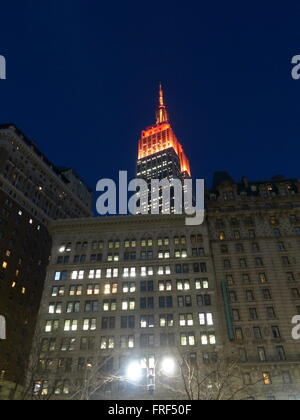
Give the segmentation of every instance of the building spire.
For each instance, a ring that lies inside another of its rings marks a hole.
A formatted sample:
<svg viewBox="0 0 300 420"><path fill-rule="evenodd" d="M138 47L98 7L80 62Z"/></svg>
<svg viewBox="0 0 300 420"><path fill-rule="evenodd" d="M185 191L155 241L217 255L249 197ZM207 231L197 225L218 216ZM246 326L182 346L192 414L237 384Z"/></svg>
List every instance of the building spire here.
<svg viewBox="0 0 300 420"><path fill-rule="evenodd" d="M159 89L159 103L158 108L156 114L156 124L167 123L169 122L167 109L164 103L164 99L163 92L162 84L160 82Z"/></svg>

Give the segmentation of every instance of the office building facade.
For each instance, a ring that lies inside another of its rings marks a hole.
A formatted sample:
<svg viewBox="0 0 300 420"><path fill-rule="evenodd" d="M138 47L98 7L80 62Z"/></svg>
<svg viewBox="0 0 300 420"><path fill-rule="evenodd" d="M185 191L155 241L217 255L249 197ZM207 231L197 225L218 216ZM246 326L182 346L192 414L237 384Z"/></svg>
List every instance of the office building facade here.
<svg viewBox="0 0 300 420"><path fill-rule="evenodd" d="M91 192L73 171L69 169L60 169L56 167L42 154L34 143L27 138L15 125L0 125L0 280L0 314L5 317L6 331L6 340L0 340L0 398L4 399L16 396L24 383L24 373L27 366L46 270L51 250L51 240L47 226L50 221L58 218L79 217L91 217Z"/></svg>
<svg viewBox="0 0 300 420"><path fill-rule="evenodd" d="M48 270L39 318L38 336L42 344L34 387L34 397L55 398L59 399L82 398L87 380L90 385L88 398L92 399L103 398L113 399L140 398L174 398L174 392L169 389L169 378L162 374L163 364L166 359L177 364L180 355L205 363L213 360L222 344L217 319L217 307L213 265L209 249L209 239L206 227L186 227L182 216L160 216L148 215L86 220L59 221L52 223L50 228L53 238L52 258ZM176 384L176 398L186 398L186 394ZM96 390L98 383L103 376L108 378L108 383ZM141 369L141 378L132 378L133 373ZM127 371L134 365L134 372ZM68 262L62 265L66 257Z"/></svg>

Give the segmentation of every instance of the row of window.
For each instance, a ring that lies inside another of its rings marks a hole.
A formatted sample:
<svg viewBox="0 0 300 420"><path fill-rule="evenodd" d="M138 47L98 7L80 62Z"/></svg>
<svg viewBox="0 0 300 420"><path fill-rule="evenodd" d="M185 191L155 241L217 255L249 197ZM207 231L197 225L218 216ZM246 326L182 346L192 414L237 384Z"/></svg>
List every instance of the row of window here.
<svg viewBox="0 0 300 420"><path fill-rule="evenodd" d="M244 244L240 243L236 243L234 246L234 249L236 253L243 253L245 252L245 248ZM228 254L230 251L230 246L225 244L222 244L220 248L222 254ZM283 242L277 242L275 245L277 250L280 251L285 251L286 249L285 243ZM254 242L255 243L251 243L251 252L260 252L260 247L258 243Z"/></svg>
<svg viewBox="0 0 300 420"><path fill-rule="evenodd" d="M159 333L159 339L156 344L157 335L153 334L141 334L138 341L136 335L124 335L117 337L111 335L107 336L101 336L99 346L95 344L95 339L86 337L81 338L80 343L80 350L93 350L97 347L102 350L113 349L117 347L124 349L135 348L139 340L139 347L153 347L157 344L164 347L167 346L175 346L177 340L176 335L172 333L167 334ZM179 344L182 346L195 346L197 341L195 332L184 332L179 334ZM204 345L216 345L216 337L214 332L210 332L208 333L200 333L199 338L199 344ZM62 351L74 351L76 347L77 338L65 338L61 340L60 349ZM54 351L56 347L56 340L50 340L44 339L42 345L43 351L47 352Z"/></svg>
<svg viewBox="0 0 300 420"><path fill-rule="evenodd" d="M268 283L268 279L266 273L259 273L257 274L258 278L257 280L259 284L264 284ZM250 274L248 273L242 273L241 275L242 283L245 284L250 284L252 283L252 279ZM226 278L227 285L230 286L234 285L236 283L232 274L226 274L225 278ZM286 272L285 274L287 282L295 282L296 280L295 276L293 272Z"/></svg>
<svg viewBox="0 0 300 420"><path fill-rule="evenodd" d="M178 321L175 322L173 314L163 314L158 316L159 320L159 327L173 327L176 323L182 327L195 325L195 314L190 313L178 314ZM64 320L63 325L63 329L65 332L78 331L80 324L83 331L95 331L97 328L97 318L87 318L82 320L72 319ZM140 315L138 326L141 328L155 328L155 315ZM214 324L212 313L208 313L198 313L197 318L197 323L201 326L213 326ZM122 316L120 319L120 328L137 328L136 318L133 316ZM116 317L102 317L101 322L101 329L114 329L116 326ZM57 331L60 326L60 321L56 319L57 320L47 320L45 324L45 333L51 333Z"/></svg>
<svg viewBox="0 0 300 420"><path fill-rule="evenodd" d="M150 238L143 238L138 241L135 239L127 239L123 241L118 240L109 240L105 242L102 240L89 242L85 241L79 241L74 244L74 249L78 251L79 250L86 250L90 247L91 250L103 249L106 244L108 249L119 249L122 245L126 248L133 248L137 247L138 242L141 247L152 247L155 243L159 246L169 246L171 242L169 237L160 237L156 239ZM186 236L175 236L172 240L174 245L186 245L187 241ZM62 243L59 248L59 252L71 252L73 247L71 242L66 243ZM202 235L198 234L199 235L190 235L190 242L193 244L202 243L203 239Z"/></svg>
<svg viewBox="0 0 300 420"><path fill-rule="evenodd" d="M127 298L120 301L116 299L104 299L101 306L99 300L91 301L86 301L84 304L84 308L85 312L98 312L99 308L103 311L116 311L118 308L118 304L120 304L121 310L137 310L136 298ZM203 295L195 295L196 305L200 307L205 306L211 306L212 302L212 298L208 293ZM158 308L172 308L174 305L174 301L173 296L160 296L158 299ZM193 303L192 296L190 295L176 297L178 307L192 307ZM73 301L71 302L67 302L66 307L66 313L79 313L81 310L81 301ZM48 312L52 314L63 314L63 302L51 302L49 306ZM155 305L155 301L153 297L144 297L140 299L140 308L154 309Z"/></svg>
<svg viewBox="0 0 300 420"><path fill-rule="evenodd" d="M244 385L249 386L254 385L258 382L266 386L272 385L272 375L267 371L262 372L259 381L257 378L253 379L251 373L247 373L243 374ZM58 371L63 372L61 371L70 372L72 369L72 358L70 361L66 360L67 361L62 360L58 361L57 363L49 360L45 361L41 359L40 364L40 370L50 371L53 367L53 364L59 363ZM61 379L54 382L53 393L57 396L62 395L66 396L70 394L73 386L69 379ZM46 397L50 394L50 385L48 380L42 380L35 381L33 392L34 396ZM77 365L77 371L85 370L86 366L93 366L83 358L79 358ZM287 371L282 373L282 384L289 384L293 383L291 373ZM299 400L300 396L298 395L289 395L287 400ZM271 395L267 397L268 401L277 400L276 396ZM82 383L78 380L77 387L82 387ZM255 397L248 397L247 400L255 400ZM122 387L124 390L127 384L123 382ZM107 388L111 391L111 382Z"/></svg>
<svg viewBox="0 0 300 420"><path fill-rule="evenodd" d="M263 289L259 292L261 292L262 299L268 301L272 300L272 294L270 289ZM256 300L255 298L255 294L253 290L246 290L245 293L245 300L248 302L252 302ZM231 290L229 293L230 303L234 303L238 302L238 295L236 291ZM294 299L300 299L300 290L297 288L292 288L291 290L290 288L291 297Z"/></svg>
<svg viewBox="0 0 300 420"><path fill-rule="evenodd" d="M117 268L95 269L87 270L74 270L70 272L70 280L83 280L84 278L93 279L101 279L102 275L106 278L115 278L119 277L128 278L134 278L138 276L143 277L157 275L168 275L172 274L171 266L167 265L168 266L159 266L125 267L121 269ZM184 274L189 273L191 268L189 264L176 264L174 272L176 274ZM193 263L192 268L194 273L207 272L207 264L203 262L204 263ZM63 281L68 279L68 271L57 271L54 275L54 281Z"/></svg>
<svg viewBox="0 0 300 420"><path fill-rule="evenodd" d="M101 309L105 312L117 310L117 299L107 299L103 301ZM192 307L192 296L177 296L177 305L179 308ZM159 308L173 308L173 296L167 296L158 298L158 304ZM197 306L201 307L206 306L211 306L211 295L197 295L196 298ZM63 305L61 302L49 303L48 312L50 314L63 314ZM99 301L86 301L84 305L84 312L99 312ZM81 303L76 301L74 302L68 302L66 306L66 313L79 313L81 310ZM135 299L130 299L122 300L121 305L121 309L125 311L137 309ZM141 309L154 309L154 300L151 298L141 298L140 305Z"/></svg>
<svg viewBox="0 0 300 420"><path fill-rule="evenodd" d="M259 314L257 309L255 308L248 308L248 318L250 321L254 321L259 319ZM272 320L276 319L277 318L276 313L274 307L266 307L265 310L267 319ZM233 321L241 321L242 319L241 314L239 309L232 309L232 315Z"/></svg>
<svg viewBox="0 0 300 420"><path fill-rule="evenodd" d="M248 267L248 262L246 258L240 258L238 261L239 268L242 269L247 269ZM262 258L260 257L255 257L253 260L255 267L262 267L264 266L264 262ZM232 269L232 261L229 259L224 259L223 261L223 265L224 269L228 270ZM281 263L284 267L285 266L291 265L291 262L288 256L281 256Z"/></svg>
<svg viewBox="0 0 300 420"><path fill-rule="evenodd" d="M215 227L218 229L219 228L224 228L228 225L232 227L239 227L242 223L246 226L254 226L255 222L254 218L250 217L247 217L242 221L236 218L231 218L231 219L227 221L223 219L217 219L215 223ZM280 219L275 216L271 216L269 219L269 224L272 226L279 225L280 223ZM299 217L296 215L289 215L289 220L291 224L299 223Z"/></svg>
<svg viewBox="0 0 300 420"><path fill-rule="evenodd" d="M100 307L100 302L97 300L93 301L86 301L82 304L78 301L67 302L65 312L68 313L77 313L81 312L81 307L84 306L84 312L98 312ZM140 309L154 309L156 305L154 297L142 297L139 301L139 305ZM126 299L121 299L121 310L133 310L137 309L136 298L130 298ZM158 297L158 308L173 308L173 296L168 296L166 297ZM48 311L49 314L63 314L63 306L64 306L62 302L54 302L49 304ZM191 306L191 296L177 296L177 302L179 307ZM102 310L105 311L109 310L112 306L112 300L103 300ZM199 295L203 298L203 302L207 304L212 302L211 301L210 295ZM113 300L114 304L113 307L117 309L117 301Z"/></svg>
<svg viewBox="0 0 300 420"><path fill-rule="evenodd" d="M271 326L271 338L277 340L277 339L281 339L281 335L280 330L278 326ZM243 328L239 327L235 328L235 336L237 341L243 341L245 336L245 334ZM253 334L251 334L254 338L258 340L262 340L263 339L263 335L260 327L253 327ZM248 331L247 332L246 336L248 337L250 335ZM266 336L269 336L269 333L267 333Z"/></svg>
<svg viewBox="0 0 300 420"><path fill-rule="evenodd" d="M268 355L266 350L265 347L261 346L257 347L257 358L254 358L258 361L261 362L274 361L272 362L281 361L286 361L287 359L286 353L284 347L281 345L275 347L275 355ZM247 353L245 349L240 349L240 361L243 362L248 362L249 360Z"/></svg>
<svg viewBox="0 0 300 420"><path fill-rule="evenodd" d="M121 292L125 294L129 293L133 293L137 291L137 286L136 282L122 282L121 286L117 283L90 284L86 286L80 285L70 285L68 288L68 296L81 296L85 293L87 295L97 295L104 294L104 295L115 294ZM209 283L207 278L199 278L192 281L188 279L182 280L178 280L174 282L171 280L165 280L157 281L157 290L161 292L166 291L172 291L175 283L175 289L179 291L187 291L193 288L196 290L205 289L209 289ZM154 292L154 281L150 280L148 281L143 281L139 282L139 288L140 292ZM65 286L52 286L51 297L65 296L66 290Z"/></svg>
<svg viewBox="0 0 300 420"><path fill-rule="evenodd" d="M248 230L247 234L242 235L240 231L239 230L227 233L224 231L220 231L218 234L218 239L221 241L230 240L235 239L233 240L248 239L255 239L256 237L256 233L254 229L249 229L251 230ZM279 239L282 235L282 234L281 230L277 228L274 228L272 232L274 237ZM295 227L294 229L294 233L296 236L300 236L300 227Z"/></svg>
<svg viewBox="0 0 300 420"><path fill-rule="evenodd" d="M141 251L139 255L140 260L167 259L174 258L179 259L188 257L188 252L185 248L180 250L176 250L171 253L170 250L160 250L154 255L153 251ZM92 254L88 255L84 254L80 254L74 255L73 260L73 264L83 263L87 262L89 257L89 262L98 262L103 261L103 256L102 252L97 254ZM106 261L111 262L113 261L116 262L120 261L122 257L118 251L114 253L108 253L106 257ZM139 259L136 252L123 252L123 260L126 261L132 260L131 261ZM205 256L205 248L192 248L191 253L191 257L198 257ZM57 264L67 264L71 262L71 258L69 255L57 256Z"/></svg>
<svg viewBox="0 0 300 420"><path fill-rule="evenodd" d="M264 385L272 385L272 375L268 372L262 372L262 376L260 382ZM290 372L287 371L282 373L282 383L285 384L291 384L292 382L292 378ZM253 385L253 382L252 378L251 373L245 373L247 374L243 374L243 380L245 385ZM291 396L290 399L294 400L298 400L300 396ZM271 396L267 398L269 399L267 400L276 400L276 397ZM253 399L255 398L250 398Z"/></svg>

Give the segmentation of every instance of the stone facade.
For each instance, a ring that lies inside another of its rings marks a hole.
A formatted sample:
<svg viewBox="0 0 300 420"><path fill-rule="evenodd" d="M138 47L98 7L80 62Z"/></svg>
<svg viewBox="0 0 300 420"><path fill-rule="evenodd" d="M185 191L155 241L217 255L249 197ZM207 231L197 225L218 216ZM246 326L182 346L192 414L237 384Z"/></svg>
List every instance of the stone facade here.
<svg viewBox="0 0 300 420"><path fill-rule="evenodd" d="M160 364L165 357L178 357L178 352L204 361L213 359L221 344L221 333L218 329L215 281L206 226L186 227L182 216L155 216L149 215L81 220L59 221L50 225L53 238L52 258L48 270L39 318L38 334L43 344L43 351L40 356L39 374L36 380L36 393L52 394L57 398L70 398L74 393L75 383L83 385L89 368L93 371L107 359L110 374L124 378L128 367L132 362L140 363L146 371L143 377L143 386L131 386L130 381L116 381L105 388L104 398L140 398L157 397L174 398L174 392L168 392L168 388L158 384ZM60 264L66 256L67 264Z"/></svg>
<svg viewBox="0 0 300 420"><path fill-rule="evenodd" d="M215 189L206 194L207 220L216 279L218 286L218 300L223 303L224 313L223 322L228 333L224 342L227 353L240 360L246 383L254 384L251 397L269 399L300 399L300 372L299 368L300 356L300 342L292 339L292 317L300 313L300 207L299 184L298 180L276 177L269 181L250 182L245 178L239 183L234 183L227 174L220 174L215 179Z"/></svg>
<svg viewBox="0 0 300 420"><path fill-rule="evenodd" d="M245 179L235 184L227 173L215 176L214 188L206 193L206 222L201 226L187 227L182 216L138 216L59 221L51 224L53 239L52 258L48 270L39 318L38 337L42 345L35 377L34 397L65 399L73 398L166 399L187 398L181 376L167 377L161 374L162 362L166 357L174 359L177 364L185 357L197 364L201 372L215 370L217 353L219 360L232 363L231 377L234 382L238 376L239 385L232 385L230 393L212 395L220 399L299 399L300 370L300 343L292 338L292 317L300 312L300 268L299 264L300 228L300 202L298 181L277 177L269 181L251 183ZM99 370L101 377L114 378L96 394L93 390L92 377ZM133 384L126 370L133 362L143 368L143 377Z"/></svg>

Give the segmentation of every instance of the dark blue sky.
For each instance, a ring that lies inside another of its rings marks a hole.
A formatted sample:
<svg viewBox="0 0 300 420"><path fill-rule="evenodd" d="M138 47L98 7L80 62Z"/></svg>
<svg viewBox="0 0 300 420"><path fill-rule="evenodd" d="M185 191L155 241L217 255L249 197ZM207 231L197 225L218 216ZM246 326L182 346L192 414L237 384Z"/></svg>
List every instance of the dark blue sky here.
<svg viewBox="0 0 300 420"><path fill-rule="evenodd" d="M168 2L130 1L106 2L98 0L12 0L1 2L0 53L7 58L7 81L0 80L0 123L13 122L39 145L40 149L57 165L73 167L94 189L98 179L105 177L115 178L119 170L128 169L133 175L140 131L154 121L158 84L162 80L172 124L190 159L193 177L205 177L210 185L214 170L228 170L236 180L245 174L252 180L267 178L280 173L294 178L299 176L300 134L300 82L291 79L291 57L300 53L300 1L279 2L269 1L206 1Z"/></svg>

